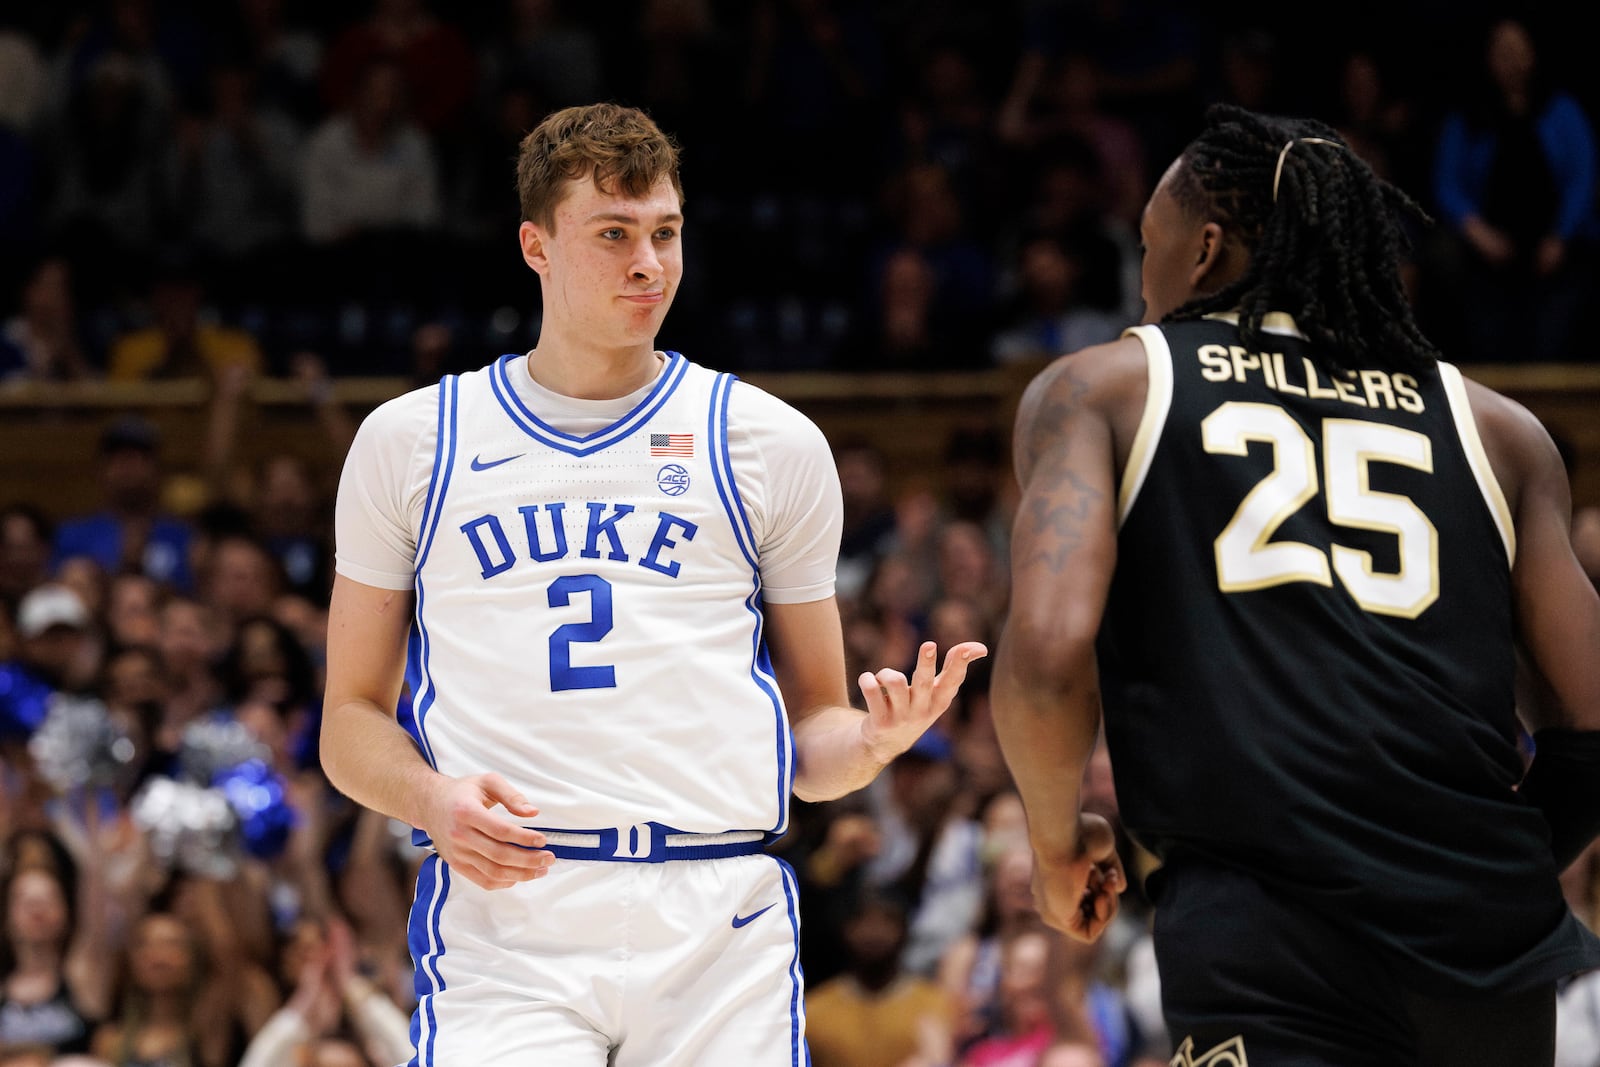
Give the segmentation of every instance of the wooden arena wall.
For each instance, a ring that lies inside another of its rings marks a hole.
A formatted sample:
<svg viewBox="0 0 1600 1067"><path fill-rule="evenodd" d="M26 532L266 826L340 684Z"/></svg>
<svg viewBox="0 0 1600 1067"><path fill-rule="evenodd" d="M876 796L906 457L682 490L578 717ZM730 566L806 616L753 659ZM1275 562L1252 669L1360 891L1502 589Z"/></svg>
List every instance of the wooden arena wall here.
<svg viewBox="0 0 1600 1067"><path fill-rule="evenodd" d="M129 411L147 416L160 428L172 503L182 510L203 500L209 394L203 382L92 383L0 387L0 503L30 500L55 518L92 509L99 500L94 452L102 428ZM1016 403L1036 366L968 373L930 374L750 374L748 380L791 402L811 416L835 443L858 437L877 443L888 458L891 483L897 486L916 481L939 487L946 440L954 430L971 427L996 429L1007 442ZM1521 401L1576 449L1575 503L1600 506L1600 366L1481 366L1468 369L1468 375ZM336 482L343 456L320 428L298 383L264 378L253 384L242 410L234 463L243 471L267 455L285 451L308 459L329 491ZM409 386L402 379L366 378L332 382L334 396L354 420Z"/></svg>

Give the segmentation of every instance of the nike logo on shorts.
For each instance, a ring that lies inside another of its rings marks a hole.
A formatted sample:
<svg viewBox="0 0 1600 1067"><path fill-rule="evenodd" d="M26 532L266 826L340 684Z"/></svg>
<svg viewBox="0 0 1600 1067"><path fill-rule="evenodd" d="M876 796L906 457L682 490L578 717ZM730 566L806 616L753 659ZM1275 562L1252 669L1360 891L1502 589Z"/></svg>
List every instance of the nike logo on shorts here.
<svg viewBox="0 0 1600 1067"><path fill-rule="evenodd" d="M475 456L469 465L473 471L481 471L493 468L521 457L523 454L518 454L501 459L484 462L481 457Z"/></svg>
<svg viewBox="0 0 1600 1067"><path fill-rule="evenodd" d="M753 921L776 905L770 903L768 906L746 916L742 916L735 915L732 920L732 927L736 929L741 928Z"/></svg>

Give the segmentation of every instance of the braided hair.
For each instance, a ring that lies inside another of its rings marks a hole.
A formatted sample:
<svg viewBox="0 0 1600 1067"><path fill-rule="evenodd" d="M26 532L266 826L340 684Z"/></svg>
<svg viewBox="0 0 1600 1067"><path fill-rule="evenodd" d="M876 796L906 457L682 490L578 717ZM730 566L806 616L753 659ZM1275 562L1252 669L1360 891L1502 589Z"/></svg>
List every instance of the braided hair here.
<svg viewBox="0 0 1600 1067"><path fill-rule="evenodd" d="M1265 116L1225 103L1207 108L1205 129L1185 148L1170 187L1181 208L1200 217L1215 219L1241 238L1250 253L1248 270L1237 280L1216 293L1191 300L1168 315L1171 320L1191 319L1217 312L1238 311L1242 342L1252 348L1258 344L1263 317L1270 312L1287 312L1312 341L1320 362L1331 368L1375 367L1417 371L1433 365L1439 353L1418 327L1400 278L1401 257L1408 244L1397 217L1406 213L1427 224L1432 221L1412 198L1377 175L1321 121Z"/></svg>

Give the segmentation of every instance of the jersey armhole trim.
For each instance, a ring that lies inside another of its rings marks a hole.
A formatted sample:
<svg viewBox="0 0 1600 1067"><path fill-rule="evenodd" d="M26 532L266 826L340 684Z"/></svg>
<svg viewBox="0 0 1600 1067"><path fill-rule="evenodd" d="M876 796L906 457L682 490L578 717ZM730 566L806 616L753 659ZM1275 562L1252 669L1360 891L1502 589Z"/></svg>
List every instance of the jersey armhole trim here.
<svg viewBox="0 0 1600 1067"><path fill-rule="evenodd" d="M1488 509L1500 534L1507 555L1508 567L1514 564L1516 553L1516 534L1510 510L1483 445L1460 372L1454 365L1440 360L1438 367L1453 419L1469 465Z"/></svg>
<svg viewBox="0 0 1600 1067"><path fill-rule="evenodd" d="M1153 325L1130 327L1124 334L1136 336L1142 342L1147 362L1147 387L1144 407L1122 477L1118 500L1118 527L1126 521L1151 467L1170 409L1173 390L1173 373L1170 349L1162 332Z"/></svg>

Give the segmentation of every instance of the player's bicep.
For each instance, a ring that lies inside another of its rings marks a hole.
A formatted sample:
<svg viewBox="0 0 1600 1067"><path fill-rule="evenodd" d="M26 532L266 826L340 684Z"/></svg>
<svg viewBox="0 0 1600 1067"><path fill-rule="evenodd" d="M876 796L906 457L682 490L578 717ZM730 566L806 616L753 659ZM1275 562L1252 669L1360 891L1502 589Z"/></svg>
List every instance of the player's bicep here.
<svg viewBox="0 0 1600 1067"><path fill-rule="evenodd" d="M390 713L396 708L402 685L414 593L408 590L394 590L367 585L343 575L335 575L330 604L327 647L327 683L324 707L327 715L354 701L369 702Z"/></svg>
<svg viewBox="0 0 1600 1067"><path fill-rule="evenodd" d="M765 631L769 648L791 725L825 707L848 705L848 697L842 627L836 598L830 597L822 600L795 604L765 604Z"/></svg>
<svg viewBox="0 0 1600 1067"><path fill-rule="evenodd" d="M1060 381L1019 419L1018 451L1022 486L1012 534L1012 589L1008 628L1033 653L1048 655L1065 644L1091 643L1098 629L1116 556L1114 447L1110 423L1087 399L1086 389L1068 367Z"/></svg>
<svg viewBox="0 0 1600 1067"><path fill-rule="evenodd" d="M1572 544L1570 524L1570 492L1561 458L1543 430L1526 433L1521 451L1525 459L1517 509L1517 554L1512 573L1520 642L1543 684L1548 706L1529 710L1534 728L1553 726L1590 730L1600 729L1600 599L1579 562Z"/></svg>

